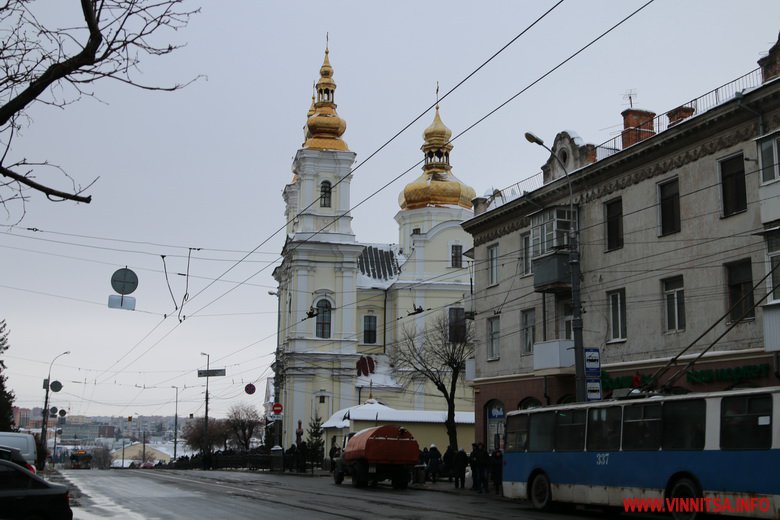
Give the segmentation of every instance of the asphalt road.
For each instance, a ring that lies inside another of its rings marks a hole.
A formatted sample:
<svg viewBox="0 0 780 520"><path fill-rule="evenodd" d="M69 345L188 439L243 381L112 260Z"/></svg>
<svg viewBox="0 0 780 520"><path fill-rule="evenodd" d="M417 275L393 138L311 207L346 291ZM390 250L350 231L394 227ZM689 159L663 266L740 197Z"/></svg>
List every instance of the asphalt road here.
<svg viewBox="0 0 780 520"><path fill-rule="evenodd" d="M233 471L121 470L63 470L60 476L77 488L74 492L74 519L86 520L111 518L124 519L271 519L388 519L421 520L461 519L466 520L516 518L559 520L595 519L599 516L592 514L539 514L524 504L496 497L477 494L470 490L452 490L452 484L444 482L398 491L387 485L364 489L353 488L348 481L337 487L330 478L287 474Z"/></svg>

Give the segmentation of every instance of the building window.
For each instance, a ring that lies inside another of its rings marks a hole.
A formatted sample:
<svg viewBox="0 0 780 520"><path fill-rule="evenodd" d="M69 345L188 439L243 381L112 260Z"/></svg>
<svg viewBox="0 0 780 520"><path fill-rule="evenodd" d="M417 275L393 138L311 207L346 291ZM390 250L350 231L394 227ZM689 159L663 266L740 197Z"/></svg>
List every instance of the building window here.
<svg viewBox="0 0 780 520"><path fill-rule="evenodd" d="M535 342L535 309L521 310L521 331L522 353L527 354L533 352L533 346Z"/></svg>
<svg viewBox="0 0 780 520"><path fill-rule="evenodd" d="M377 317L373 315L365 315L363 322L363 344L375 344L377 340Z"/></svg>
<svg viewBox="0 0 780 520"><path fill-rule="evenodd" d="M576 210L573 216L571 210L564 208L552 208L535 214L531 218L531 231L532 251L533 257L538 257L554 250L563 248L569 245L569 233L573 226L576 226Z"/></svg>
<svg viewBox="0 0 780 520"><path fill-rule="evenodd" d="M327 208L331 207L331 192L332 190L330 181L323 181L321 184L321 188L320 207L327 207Z"/></svg>
<svg viewBox="0 0 780 520"><path fill-rule="evenodd" d="M609 202L605 203L606 240L607 250L609 251L621 248L623 247L623 222L622 199L618 198Z"/></svg>
<svg viewBox="0 0 780 520"><path fill-rule="evenodd" d="M451 247L451 267L458 268L463 268L463 246L458 244L453 244Z"/></svg>
<svg viewBox="0 0 780 520"><path fill-rule="evenodd" d="M500 357L500 317L487 318L487 356L489 360L496 359Z"/></svg>
<svg viewBox="0 0 780 520"><path fill-rule="evenodd" d="M769 182L780 179L780 167L778 164L780 157L780 137L776 136L765 140L760 143L761 171L761 179L763 183Z"/></svg>
<svg viewBox="0 0 780 520"><path fill-rule="evenodd" d="M331 337L331 312L332 308L330 302L327 300L323 299L318 301L316 307L317 312L316 319L316 337L326 339Z"/></svg>
<svg viewBox="0 0 780 520"><path fill-rule="evenodd" d="M488 256L488 285L494 285L498 284L498 269L499 265L498 258L498 244L490 246L487 250Z"/></svg>
<svg viewBox="0 0 780 520"><path fill-rule="evenodd" d="M454 307L449 309L449 319L448 323L449 327L449 343L466 343L466 331L465 308Z"/></svg>
<svg viewBox="0 0 780 520"><path fill-rule="evenodd" d="M681 228L680 223L679 183L677 179L659 185L660 217L661 235L666 235L679 232Z"/></svg>
<svg viewBox="0 0 780 520"><path fill-rule="evenodd" d="M626 314L625 289L608 292L607 294L610 312L610 340L623 340L627 338Z"/></svg>
<svg viewBox="0 0 780 520"><path fill-rule="evenodd" d="M780 232L776 232L767 236L767 247L770 261L769 266L770 270L773 270L770 280L769 297L770 301L780 301Z"/></svg>
<svg viewBox="0 0 780 520"><path fill-rule="evenodd" d="M742 153L719 162L721 178L721 184L723 211L724 216L728 216L745 211L747 207L744 161Z"/></svg>
<svg viewBox="0 0 780 520"><path fill-rule="evenodd" d="M521 274L526 275L533 273L532 267L531 257L531 238L530 233L525 233L521 235Z"/></svg>
<svg viewBox="0 0 780 520"><path fill-rule="evenodd" d="M746 259L734 263L726 264L728 289L730 315L729 316L730 321L733 322L755 317L753 293L752 292L752 268L750 259Z"/></svg>
<svg viewBox="0 0 780 520"><path fill-rule="evenodd" d="M685 329L684 285L683 285L683 276L680 276L662 281L665 299L666 319L666 331L679 331Z"/></svg>
<svg viewBox="0 0 780 520"><path fill-rule="evenodd" d="M325 404L326 400L326 396L322 395L320 395L319 397L318 395L319 404Z"/></svg>

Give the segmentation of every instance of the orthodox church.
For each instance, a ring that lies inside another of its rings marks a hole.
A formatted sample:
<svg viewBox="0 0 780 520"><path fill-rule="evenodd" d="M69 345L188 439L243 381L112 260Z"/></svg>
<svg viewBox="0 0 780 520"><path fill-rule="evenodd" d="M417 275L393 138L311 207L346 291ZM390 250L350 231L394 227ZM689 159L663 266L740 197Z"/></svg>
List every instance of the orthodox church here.
<svg viewBox="0 0 780 520"><path fill-rule="evenodd" d="M472 201L476 192L456 178L450 169L451 132L443 123L437 106L433 122L424 132L422 175L404 187L398 198L400 209L395 217L399 227L398 244L358 243L352 229L350 190L355 155L343 138L347 125L336 112L334 75L327 48L305 127L305 141L295 155L292 166L293 178L284 188L286 235L281 264L274 270L279 304L278 345L274 368L274 400L283 405L281 443L285 447L301 438L314 416L326 421L335 411L360 404L371 398L394 408L412 410L446 410L446 400L423 376L401 377L392 364L392 353L407 332L419 335L436 316L446 316L451 326L465 323L465 302L470 292L471 271L464 255L472 246L472 237L461 228L461 223L473 216ZM474 412L472 389L461 380L455 409Z"/></svg>

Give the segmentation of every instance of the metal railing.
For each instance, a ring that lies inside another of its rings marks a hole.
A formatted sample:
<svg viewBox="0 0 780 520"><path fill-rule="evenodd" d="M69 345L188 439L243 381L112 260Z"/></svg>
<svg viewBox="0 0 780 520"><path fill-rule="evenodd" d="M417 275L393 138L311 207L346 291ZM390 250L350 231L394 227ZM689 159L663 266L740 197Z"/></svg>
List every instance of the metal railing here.
<svg viewBox="0 0 780 520"><path fill-rule="evenodd" d="M759 67L738 78L720 86L700 96L639 124L635 128L622 130L619 135L601 144L596 146L596 162L615 154L633 144L640 142L644 139L662 132L686 119L702 114L715 107L734 98L736 94L745 90L755 88L762 84L762 75ZM543 186L543 174L540 172L505 188L494 192L488 210L497 208ZM628 143L624 148L624 143Z"/></svg>

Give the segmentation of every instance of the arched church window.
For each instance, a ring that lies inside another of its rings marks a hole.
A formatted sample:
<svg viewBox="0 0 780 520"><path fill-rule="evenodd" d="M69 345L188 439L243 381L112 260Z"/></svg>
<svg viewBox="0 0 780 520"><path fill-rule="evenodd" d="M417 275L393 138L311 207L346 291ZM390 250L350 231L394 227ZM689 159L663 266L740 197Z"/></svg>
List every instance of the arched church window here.
<svg viewBox="0 0 780 520"><path fill-rule="evenodd" d="M331 183L328 181L323 181L321 184L321 188L320 207L331 207Z"/></svg>
<svg viewBox="0 0 780 520"><path fill-rule="evenodd" d="M331 337L331 314L332 306L328 300L323 299L318 301L316 307L317 311L316 324L316 337L326 339Z"/></svg>

